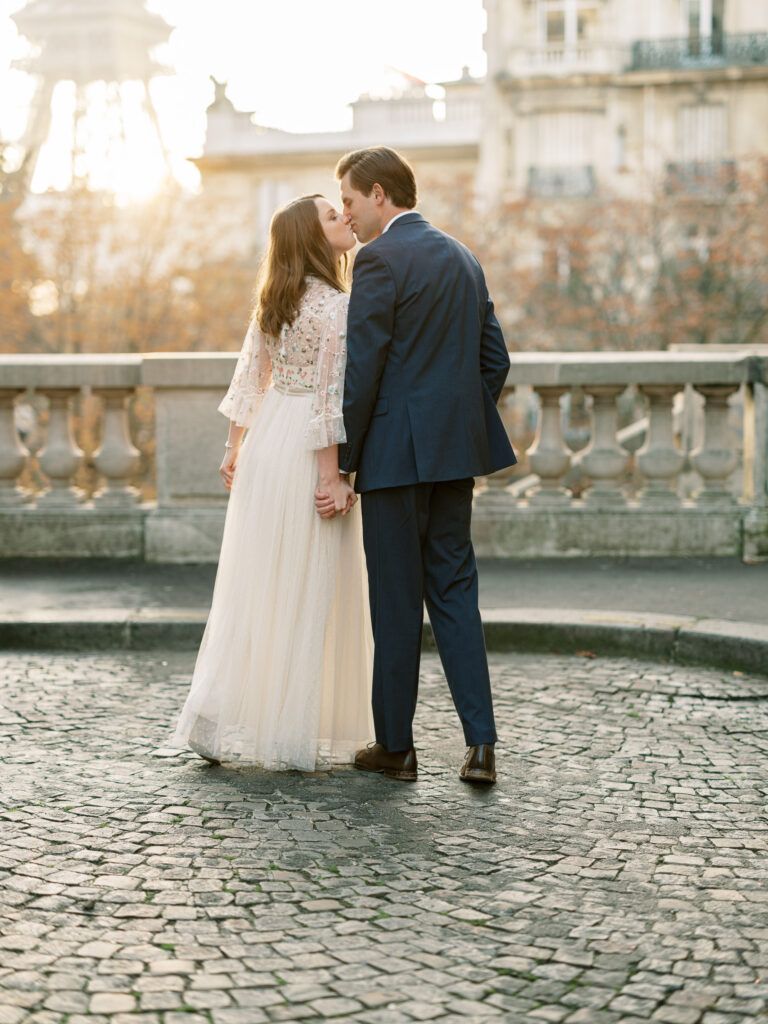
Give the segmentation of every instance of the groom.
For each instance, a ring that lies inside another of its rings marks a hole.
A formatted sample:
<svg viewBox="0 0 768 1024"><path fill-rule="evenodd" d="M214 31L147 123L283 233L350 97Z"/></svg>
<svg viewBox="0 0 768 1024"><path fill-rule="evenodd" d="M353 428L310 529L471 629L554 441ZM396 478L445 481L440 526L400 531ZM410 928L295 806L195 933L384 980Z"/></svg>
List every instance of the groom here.
<svg viewBox="0 0 768 1024"><path fill-rule="evenodd" d="M336 166L345 218L364 247L356 257L347 328L347 360L343 406L347 443L339 448L340 472L355 473L355 489L362 494L363 528L375 649L372 700L376 743L356 754L355 767L405 781L417 779L417 760L411 732L417 697L424 604L425 600L440 657L469 749L459 775L465 782L494 783L496 734L489 675L479 608L477 573L470 532L474 476L490 474L517 461L496 408L511 363L479 263L464 245L433 227L416 211L417 191L412 169L401 155L385 146L352 151ZM327 503L318 491L317 512L328 514Z"/></svg>

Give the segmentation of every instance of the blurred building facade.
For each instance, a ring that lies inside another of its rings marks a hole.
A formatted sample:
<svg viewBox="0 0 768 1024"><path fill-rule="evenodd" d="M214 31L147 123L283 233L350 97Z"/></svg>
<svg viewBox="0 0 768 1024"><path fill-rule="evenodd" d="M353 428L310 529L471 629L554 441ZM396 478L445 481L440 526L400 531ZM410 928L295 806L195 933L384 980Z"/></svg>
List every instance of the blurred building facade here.
<svg viewBox="0 0 768 1024"><path fill-rule="evenodd" d="M203 156L197 161L207 193L250 213L254 238L264 239L271 212L282 202L307 190L336 195L333 167L341 153L364 145L387 144L404 152L415 166L428 216L440 212L430 208L430 183L441 182L441 203L455 183L458 197L470 188L483 206L526 196L557 200L590 196L602 191L632 196L645 187L690 190L693 194L726 188L738 161L768 153L768 3L751 0L498 0L486 0L488 73L484 81L465 76L442 85L443 99L435 99L423 85L413 83L392 99L361 98L353 106L353 127L346 132L297 134L256 127L250 114L236 111L219 85L208 115L208 133Z"/></svg>
<svg viewBox="0 0 768 1024"><path fill-rule="evenodd" d="M478 177L478 193L492 201L506 195L552 197L589 196L602 189L631 196L647 185L696 191L726 186L737 161L768 152L768 3L740 0L484 0L488 18L485 46L489 62L483 103L484 125Z"/></svg>
<svg viewBox="0 0 768 1024"><path fill-rule="evenodd" d="M336 202L339 187L333 172L339 157L349 150L377 144L386 144L406 153L414 165L423 191L428 191L429 179L451 180L473 186L477 172L484 99L483 81L466 73L457 81L445 83L435 91L422 83L403 79L395 97L384 99L363 96L352 105L352 128L341 132L292 133L256 125L250 113L237 111L226 95L225 85L217 84L214 100L208 110L208 123L204 154L195 161L202 174L204 191L211 197L225 202L230 209L248 210L253 228L248 239L259 244L266 237L270 218L276 207L299 194L321 192Z"/></svg>

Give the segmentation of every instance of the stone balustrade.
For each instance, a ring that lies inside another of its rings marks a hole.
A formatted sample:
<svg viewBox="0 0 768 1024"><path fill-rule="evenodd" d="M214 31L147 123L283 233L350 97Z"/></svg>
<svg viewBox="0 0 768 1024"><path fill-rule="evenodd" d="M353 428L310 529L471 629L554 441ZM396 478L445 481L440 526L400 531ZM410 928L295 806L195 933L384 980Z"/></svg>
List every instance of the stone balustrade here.
<svg viewBox="0 0 768 1024"><path fill-rule="evenodd" d="M736 555L752 561L768 557L768 352L728 351L615 353L514 353L500 409L521 464L478 482L474 520L475 545L479 554L518 557L545 555ZM227 498L218 475L226 424L216 409L232 375L236 353L92 356L0 356L0 556L72 556L136 557L159 561L209 561L217 558ZM142 501L133 483L140 453L130 428L129 407L137 388L152 389L155 404L156 500ZM29 391L48 400L48 424L43 442L30 452L17 429L14 406ZM97 396L102 407L98 446L85 457L73 432L73 398L82 392ZM87 496L74 485L84 457L99 484ZM44 487L26 490L18 485L33 462Z"/></svg>
<svg viewBox="0 0 768 1024"><path fill-rule="evenodd" d="M576 72L604 74L619 73L627 64L630 56L628 47L596 44L581 42L571 44L563 42L532 47L516 47L512 49L508 62L507 75L515 78L541 75L552 76L572 74Z"/></svg>
<svg viewBox="0 0 768 1024"><path fill-rule="evenodd" d="M768 425L766 421L767 352L755 354L735 349L728 351L673 352L512 354L509 390L530 389L539 406L533 443L524 452L527 488L489 486L477 495L474 528L476 548L484 554L536 553L554 556L596 554L657 555L738 554L751 561L768 556L767 506ZM586 397L590 419L588 443L583 449L570 446L567 410L577 396ZM630 397L642 434L621 423L621 409ZM685 406L699 419L698 430L683 432ZM570 483L578 479L578 492Z"/></svg>

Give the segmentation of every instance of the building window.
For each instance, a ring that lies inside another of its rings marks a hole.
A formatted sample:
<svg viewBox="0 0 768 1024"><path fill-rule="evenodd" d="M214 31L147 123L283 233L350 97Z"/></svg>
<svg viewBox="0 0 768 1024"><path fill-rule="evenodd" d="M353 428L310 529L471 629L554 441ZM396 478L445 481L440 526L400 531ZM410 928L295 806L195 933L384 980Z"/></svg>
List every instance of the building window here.
<svg viewBox="0 0 768 1024"><path fill-rule="evenodd" d="M678 160L687 163L712 163L726 159L727 153L727 126L726 109L723 104L696 104L681 107L678 114Z"/></svg>
<svg viewBox="0 0 768 1024"><path fill-rule="evenodd" d="M539 0L538 10L540 39L544 45L572 47L587 40L593 35L598 15L596 0Z"/></svg>
<svg viewBox="0 0 768 1024"><path fill-rule="evenodd" d="M708 55L723 55L725 0L683 0L685 25L689 54L693 56Z"/></svg>
<svg viewBox="0 0 768 1024"><path fill-rule="evenodd" d="M733 190L736 184L736 170L734 161L728 158L727 113L724 104L699 104L680 107L678 114L678 136L676 161L667 165L666 188L668 192L683 193L693 196L716 197Z"/></svg>
<svg viewBox="0 0 768 1024"><path fill-rule="evenodd" d="M532 158L528 170L528 186L530 194L542 196L580 196L592 194L595 188L593 148L601 127L600 115L589 111L544 111L532 115L529 120L529 150Z"/></svg>
<svg viewBox="0 0 768 1024"><path fill-rule="evenodd" d="M566 37L566 27L565 14L562 9L548 9L545 14L546 19L545 24L545 42L548 44L560 44L565 43Z"/></svg>

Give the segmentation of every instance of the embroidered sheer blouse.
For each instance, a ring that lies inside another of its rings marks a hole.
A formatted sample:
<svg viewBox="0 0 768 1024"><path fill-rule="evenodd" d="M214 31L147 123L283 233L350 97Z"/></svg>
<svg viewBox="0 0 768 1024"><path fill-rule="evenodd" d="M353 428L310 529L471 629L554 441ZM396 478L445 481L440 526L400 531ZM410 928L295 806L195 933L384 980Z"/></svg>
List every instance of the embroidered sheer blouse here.
<svg viewBox="0 0 768 1024"><path fill-rule="evenodd" d="M308 449L320 449L346 441L342 412L343 388L346 354L346 331L348 296L319 279L310 276L293 325L284 325L278 338L266 337L253 319L248 329L228 392L218 407L219 411L239 426L250 427L265 395L270 387L294 395L312 395L311 417L305 435Z"/></svg>

